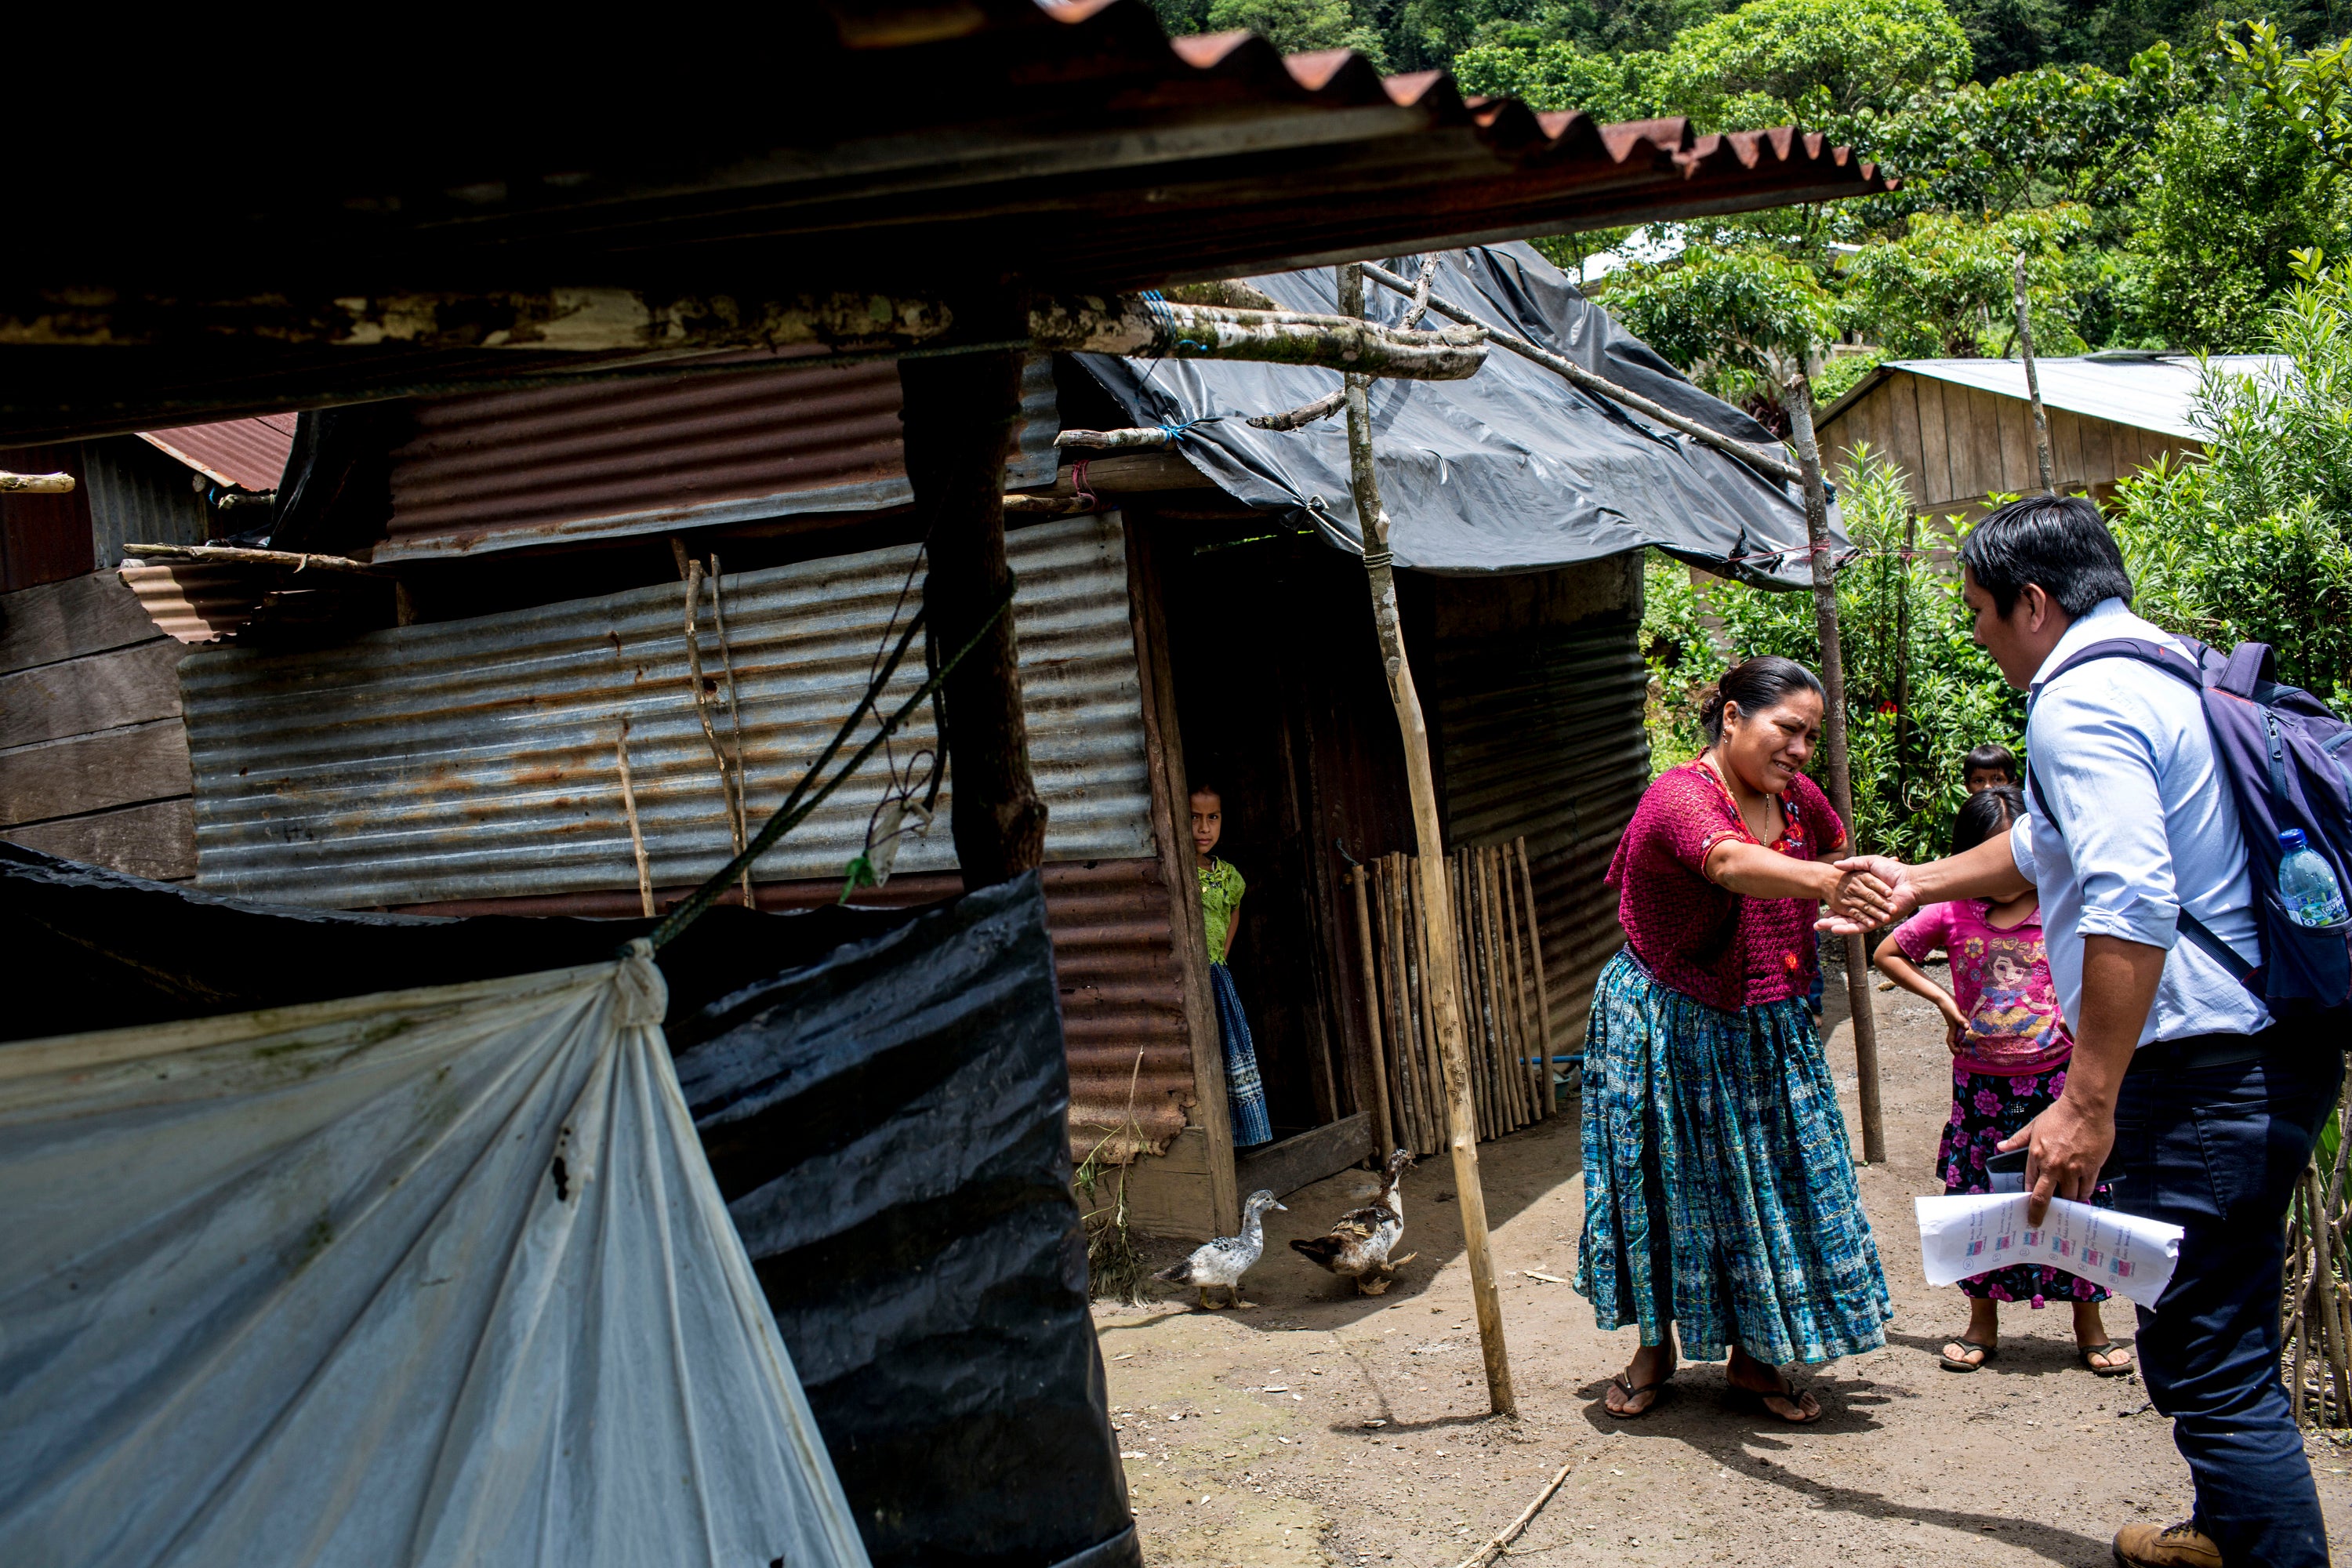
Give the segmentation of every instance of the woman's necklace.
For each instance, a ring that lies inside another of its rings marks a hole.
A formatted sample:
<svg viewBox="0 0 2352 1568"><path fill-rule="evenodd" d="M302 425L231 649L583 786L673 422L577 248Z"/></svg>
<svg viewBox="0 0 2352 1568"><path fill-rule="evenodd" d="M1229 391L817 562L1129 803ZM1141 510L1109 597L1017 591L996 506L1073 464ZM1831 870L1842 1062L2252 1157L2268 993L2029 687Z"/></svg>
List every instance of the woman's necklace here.
<svg viewBox="0 0 2352 1568"><path fill-rule="evenodd" d="M1772 796L1748 791L1743 781L1739 780L1736 770L1721 765L1711 748L1698 758L1729 801L1756 843L1768 846L1777 841L1786 831L1785 819L1780 833L1769 832L1779 804ZM1751 796L1755 814L1751 816Z"/></svg>

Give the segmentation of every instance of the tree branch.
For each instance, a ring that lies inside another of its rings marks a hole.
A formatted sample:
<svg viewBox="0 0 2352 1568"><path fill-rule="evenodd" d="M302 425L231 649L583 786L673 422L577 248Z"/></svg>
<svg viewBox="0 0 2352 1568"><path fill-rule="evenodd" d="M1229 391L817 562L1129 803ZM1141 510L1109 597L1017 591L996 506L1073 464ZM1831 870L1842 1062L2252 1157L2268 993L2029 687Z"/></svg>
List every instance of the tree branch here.
<svg viewBox="0 0 2352 1568"><path fill-rule="evenodd" d="M1127 299L1078 298L1044 301L1030 311L1032 347L1039 352L1069 352L1189 359L1213 359L1314 365L1370 375L1431 380L1462 379L1475 374L1486 358L1487 331L1475 322L1434 331L1407 331L1338 316L1158 302Z"/></svg>

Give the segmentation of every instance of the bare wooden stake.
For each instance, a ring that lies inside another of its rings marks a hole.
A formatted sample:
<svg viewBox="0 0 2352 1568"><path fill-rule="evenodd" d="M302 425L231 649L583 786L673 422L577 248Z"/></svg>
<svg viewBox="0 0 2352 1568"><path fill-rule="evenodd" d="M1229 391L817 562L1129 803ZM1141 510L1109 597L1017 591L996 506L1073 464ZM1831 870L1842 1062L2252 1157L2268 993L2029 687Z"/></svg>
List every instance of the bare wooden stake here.
<svg viewBox="0 0 2352 1568"><path fill-rule="evenodd" d="M2043 494L2055 495L2053 466L2046 415L2039 391L2037 371L2031 333L2026 283L2026 255L2021 251L2016 258L2013 275L2014 301L2020 349L2026 379Z"/></svg>
<svg viewBox="0 0 2352 1568"><path fill-rule="evenodd" d="M1361 961L1367 1032L1370 1037L1370 1089L1374 1163L1381 1163L1395 1146L1388 1094L1388 1077L1384 1061L1381 1010L1381 991L1373 945L1367 882L1370 873L1369 866L1359 864L1351 868L1348 877L1352 889Z"/></svg>
<svg viewBox="0 0 2352 1568"><path fill-rule="evenodd" d="M689 559L687 565L684 629L692 698L698 719L717 768L721 789L722 807L736 858L742 854L747 844L745 820L738 800L726 753L709 716L698 629L698 613L704 570L702 561Z"/></svg>
<svg viewBox="0 0 2352 1568"><path fill-rule="evenodd" d="M1349 374L1346 385L1351 483L1361 529L1375 626L1403 745L1423 888L1431 910L1428 930L1435 976L1433 1007L1450 1115L1449 1137L1475 1311L1478 1323L1491 1408L1496 1414L1517 1414L1480 1176L1460 997L1457 988L1443 829L1438 811L1428 728L1405 649L1391 563L1389 520L1381 502L1374 466L1368 398L1369 377ZM1363 313L1363 269L1352 264L1340 271L1340 313L1359 317Z"/></svg>
<svg viewBox="0 0 2352 1568"><path fill-rule="evenodd" d="M1786 375L1780 388L1801 467L1825 695L1823 737L1832 804L1845 822L1850 844L1855 820L1851 776L1844 671L1824 489L1812 420L1811 385L1800 370ZM1856 1057L1864 1163L1881 1165L1886 1159L1874 1009L1864 939L1859 934L1845 937L1848 992Z"/></svg>
<svg viewBox="0 0 2352 1568"><path fill-rule="evenodd" d="M70 494L76 487L76 480L70 473L26 474L0 471L0 494Z"/></svg>
<svg viewBox="0 0 2352 1568"><path fill-rule="evenodd" d="M1552 1034L1538 920L1538 908L1524 835L1515 844L1526 901L1529 935L1529 952L1532 963L1540 1032L1541 1084L1548 1113L1557 1113L1557 1091L1550 1065Z"/></svg>
<svg viewBox="0 0 2352 1568"><path fill-rule="evenodd" d="M651 919L656 913L648 861L634 791L627 743L630 725L625 718L616 746L620 788L632 845L643 916Z"/></svg>

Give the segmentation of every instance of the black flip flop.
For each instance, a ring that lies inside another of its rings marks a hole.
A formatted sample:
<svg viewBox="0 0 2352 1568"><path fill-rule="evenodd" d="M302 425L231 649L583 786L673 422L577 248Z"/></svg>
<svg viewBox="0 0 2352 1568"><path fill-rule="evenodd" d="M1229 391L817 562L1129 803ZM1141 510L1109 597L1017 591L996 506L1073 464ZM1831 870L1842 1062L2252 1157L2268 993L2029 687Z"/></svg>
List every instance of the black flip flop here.
<svg viewBox="0 0 2352 1568"><path fill-rule="evenodd" d="M1940 1364L1945 1370L1958 1373L1973 1373L1996 1359L1999 1352L1997 1345L1987 1344L1960 1337L1955 1337L1945 1342L1969 1351L1980 1352L1980 1359L1974 1363L1958 1360L1947 1355L1939 1355Z"/></svg>
<svg viewBox="0 0 2352 1568"><path fill-rule="evenodd" d="M2088 1370L2097 1376L2106 1378L2128 1375L2136 1370L2136 1361L2127 1361L2119 1365L2100 1366L2093 1362L2092 1357L2102 1352L2111 1353L2123 1351L2126 1348L2111 1342L2096 1345L2085 1346L2078 1344L2076 1352L2078 1360Z"/></svg>
<svg viewBox="0 0 2352 1568"><path fill-rule="evenodd" d="M1607 1414L1619 1420L1631 1420L1642 1418L1656 1410L1663 1400L1663 1393L1669 1385L1672 1374L1650 1384L1636 1387L1631 1384L1626 1373L1622 1373L1612 1377L1612 1385L1622 1391L1629 1401L1644 1394L1655 1394L1650 1404L1639 1410L1622 1411L1610 1407L1604 1398L1602 1407Z"/></svg>

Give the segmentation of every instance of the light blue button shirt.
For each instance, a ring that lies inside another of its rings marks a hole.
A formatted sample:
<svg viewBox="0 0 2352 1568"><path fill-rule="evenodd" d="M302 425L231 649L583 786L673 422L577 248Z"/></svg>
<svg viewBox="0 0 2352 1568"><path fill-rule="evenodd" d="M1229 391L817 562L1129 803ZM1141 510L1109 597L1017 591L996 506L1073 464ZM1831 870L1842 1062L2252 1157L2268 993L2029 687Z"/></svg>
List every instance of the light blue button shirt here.
<svg viewBox="0 0 2352 1568"><path fill-rule="evenodd" d="M2181 902L2250 963L2259 962L2259 937L2247 857L2229 781L2217 765L2200 697L2189 685L2128 658L2093 660L2052 683L2049 673L2091 642L2141 638L2184 652L2182 644L2110 597L2071 624L2036 675L2026 742L2046 803L2029 790L2029 812L2010 836L2013 861L2037 886L2052 978L2070 1027L2080 1028L2084 937L2105 935L2168 950L2160 984L2139 1044L2212 1033L2255 1033L2272 1022L2268 1009L2217 961L2192 942L2179 941L2176 922Z"/></svg>

